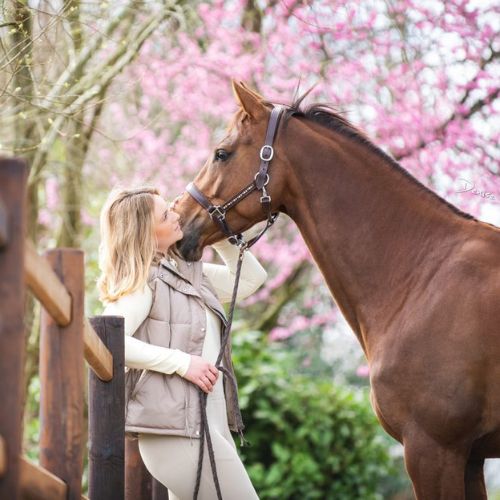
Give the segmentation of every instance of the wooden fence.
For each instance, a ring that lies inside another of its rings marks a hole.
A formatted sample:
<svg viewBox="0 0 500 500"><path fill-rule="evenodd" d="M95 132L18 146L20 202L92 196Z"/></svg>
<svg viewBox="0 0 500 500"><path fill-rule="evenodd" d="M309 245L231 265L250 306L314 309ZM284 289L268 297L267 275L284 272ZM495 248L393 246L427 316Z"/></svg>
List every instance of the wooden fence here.
<svg viewBox="0 0 500 500"><path fill-rule="evenodd" d="M84 253L76 248L49 250L43 257L38 255L33 244L25 236L27 167L21 160L0 158L0 381L0 499L83 499L82 492L83 455L86 450L84 422L86 369L84 359L88 365L88 471L90 500L168 500L167 490L149 475L143 464L135 441L125 438L124 427L125 408L124 385L124 344L123 317L103 316L87 319L84 313ZM26 285L42 305L40 340L40 433L39 466L22 455L25 340L24 316Z"/></svg>

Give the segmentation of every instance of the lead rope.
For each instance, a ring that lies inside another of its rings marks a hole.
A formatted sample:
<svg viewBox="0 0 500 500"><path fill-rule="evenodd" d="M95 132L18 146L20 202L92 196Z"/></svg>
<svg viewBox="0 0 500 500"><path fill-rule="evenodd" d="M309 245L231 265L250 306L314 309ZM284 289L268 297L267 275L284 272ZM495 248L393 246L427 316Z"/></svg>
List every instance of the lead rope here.
<svg viewBox="0 0 500 500"><path fill-rule="evenodd" d="M218 500L222 500L222 496L219 483L214 454L207 418L206 410L207 398L208 394L204 392L201 388L198 388L201 413L200 448L199 453L197 474L193 500L197 500L201 481L201 476L203 464L205 433L206 437L210 463ZM237 385L233 375L224 367L220 363L230 335L241 271L244 253L249 247L258 240L265 230L258 237L251 240L250 244L242 243L239 247L239 254L235 277L235 281L228 316L228 320L225 327L220 350L215 365L221 371L228 377L233 386L233 405L236 398ZM242 422L238 414L238 431L243 444Z"/></svg>

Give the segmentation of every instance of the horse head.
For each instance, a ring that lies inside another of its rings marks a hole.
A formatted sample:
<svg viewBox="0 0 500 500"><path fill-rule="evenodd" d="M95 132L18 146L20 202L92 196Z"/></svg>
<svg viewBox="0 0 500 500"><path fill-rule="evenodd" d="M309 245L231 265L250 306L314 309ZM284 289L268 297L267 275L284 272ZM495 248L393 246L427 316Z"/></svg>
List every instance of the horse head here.
<svg viewBox="0 0 500 500"><path fill-rule="evenodd" d="M269 218L270 213L280 210L281 198L285 183L285 158L280 149L280 140L272 141L272 148L263 145L276 112L271 117L273 106L244 84L232 81L233 90L240 107L234 116L225 136L215 148L212 154L194 180L191 189L184 193L176 205L176 210L179 214L185 236L178 244L178 249L183 257L188 260L199 260L204 247L232 234L240 233L256 223ZM268 168L263 174L260 167L266 159ZM264 206L263 199L269 197L268 204ZM217 216L221 216L221 208L223 220L216 221ZM228 200L233 201L227 210Z"/></svg>

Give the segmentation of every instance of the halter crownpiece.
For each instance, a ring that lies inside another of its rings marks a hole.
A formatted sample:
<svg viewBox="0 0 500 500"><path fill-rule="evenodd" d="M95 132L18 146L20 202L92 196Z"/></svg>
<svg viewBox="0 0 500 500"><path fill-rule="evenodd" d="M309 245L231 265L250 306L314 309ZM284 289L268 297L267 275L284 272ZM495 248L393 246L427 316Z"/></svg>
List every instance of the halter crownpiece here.
<svg viewBox="0 0 500 500"><path fill-rule="evenodd" d="M270 179L268 172L270 163L274 156L274 151L273 144L280 119L284 110L283 106L277 106L272 109L266 133L265 143L260 150L259 156L261 161L259 169L251 183L235 195L228 201L220 205L214 205L192 182L187 185L186 190L202 207L206 209L213 221L218 224L220 228L232 244L250 246L258 240L262 235L274 222L279 214L271 212L271 197L267 192L266 187ZM260 234L247 243L244 242L242 235L231 230L226 219L226 213L249 195L255 190L262 191L260 201L262 208L267 215L267 225Z"/></svg>

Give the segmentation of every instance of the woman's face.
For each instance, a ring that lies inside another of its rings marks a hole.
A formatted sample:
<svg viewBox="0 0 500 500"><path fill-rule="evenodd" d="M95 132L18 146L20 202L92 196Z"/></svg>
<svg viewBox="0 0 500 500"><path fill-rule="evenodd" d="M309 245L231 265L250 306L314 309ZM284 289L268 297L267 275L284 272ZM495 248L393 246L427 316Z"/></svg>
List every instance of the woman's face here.
<svg viewBox="0 0 500 500"><path fill-rule="evenodd" d="M170 247L184 236L179 224L179 215L170 209L168 205L164 199L157 195L153 195L154 201L154 219L155 223L154 228L156 238L159 251L166 252Z"/></svg>

